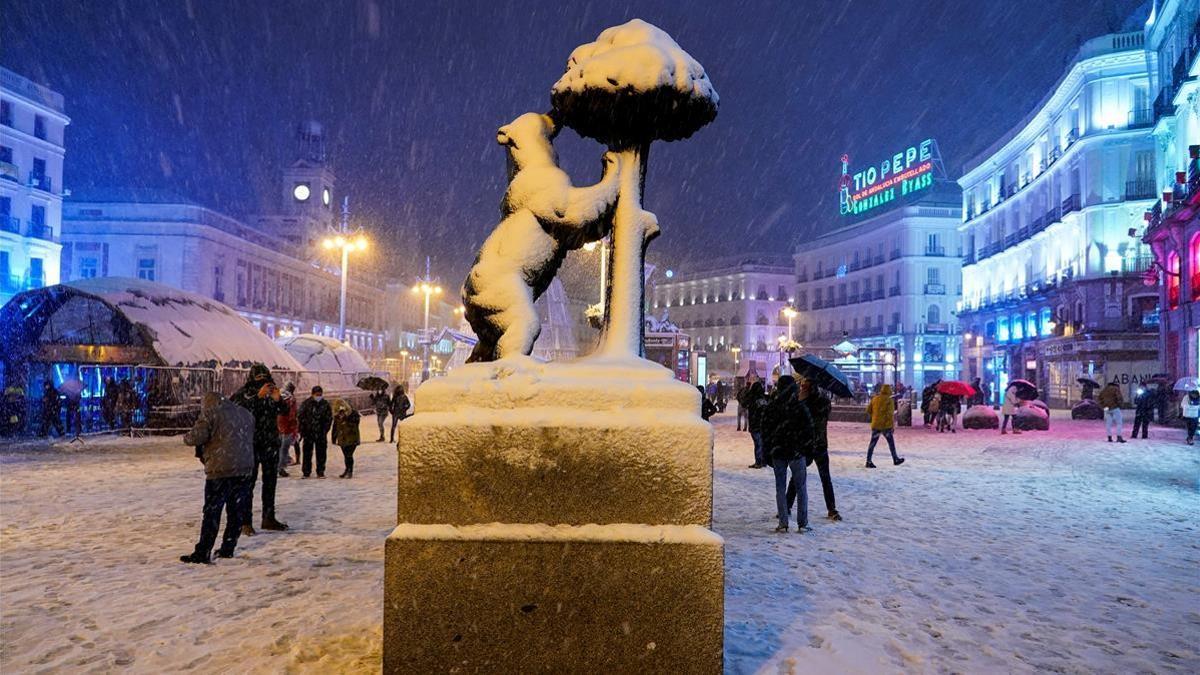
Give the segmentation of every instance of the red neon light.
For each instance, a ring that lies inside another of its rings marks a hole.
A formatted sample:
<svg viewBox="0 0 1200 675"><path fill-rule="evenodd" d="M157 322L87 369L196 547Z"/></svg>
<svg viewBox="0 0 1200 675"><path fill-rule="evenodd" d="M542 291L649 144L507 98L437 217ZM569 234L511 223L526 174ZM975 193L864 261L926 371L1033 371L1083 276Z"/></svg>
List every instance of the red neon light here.
<svg viewBox="0 0 1200 675"><path fill-rule="evenodd" d="M883 190L896 185L903 181L914 177L929 171L932 169L932 161L927 161L919 165L900 174L897 174L886 180L864 189L852 195L852 200L857 201L871 196Z"/></svg>

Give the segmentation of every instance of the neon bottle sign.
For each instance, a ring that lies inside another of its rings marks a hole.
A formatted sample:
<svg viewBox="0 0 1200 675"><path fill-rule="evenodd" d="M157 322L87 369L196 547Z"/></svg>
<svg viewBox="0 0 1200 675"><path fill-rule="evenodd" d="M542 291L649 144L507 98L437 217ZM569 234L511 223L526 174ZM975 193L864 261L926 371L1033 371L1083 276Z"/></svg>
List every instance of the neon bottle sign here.
<svg viewBox="0 0 1200 675"><path fill-rule="evenodd" d="M878 164L873 164L855 173L850 173L848 155L842 154L842 174L839 183L839 208L842 215L855 215L888 204L898 198L930 187L933 183L933 171L936 163L940 163L933 139L926 139L888 157Z"/></svg>

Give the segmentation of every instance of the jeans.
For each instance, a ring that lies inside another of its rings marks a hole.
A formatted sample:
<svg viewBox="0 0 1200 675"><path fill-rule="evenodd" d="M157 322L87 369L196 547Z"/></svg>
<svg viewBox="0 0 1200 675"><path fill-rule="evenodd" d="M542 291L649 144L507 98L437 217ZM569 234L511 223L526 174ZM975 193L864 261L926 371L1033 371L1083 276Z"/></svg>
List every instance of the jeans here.
<svg viewBox="0 0 1200 675"><path fill-rule="evenodd" d="M898 457L896 452L892 429L875 430L873 429L867 452L867 462L871 462L875 446L880 436L884 436L887 441L893 460L897 461Z"/></svg>
<svg viewBox="0 0 1200 675"><path fill-rule="evenodd" d="M205 480L203 516L199 540L194 549L194 556L209 559L216 540L222 509L226 515L226 524L220 550L222 553L232 555L240 535L241 528L244 523L242 519L251 498L252 484L248 475Z"/></svg>
<svg viewBox="0 0 1200 675"><path fill-rule="evenodd" d="M298 436L293 434L281 435L281 441L279 455L279 464L284 467L291 462L291 456L290 449L295 446L298 456L300 449L300 444Z"/></svg>
<svg viewBox="0 0 1200 675"><path fill-rule="evenodd" d="M1192 443L1196 435L1198 422L1198 418L1190 418L1186 417L1184 418L1187 434L1187 442Z"/></svg>
<svg viewBox="0 0 1200 675"><path fill-rule="evenodd" d="M754 463L758 465L768 465L763 453L763 445L761 432L749 432L753 441L754 451Z"/></svg>
<svg viewBox="0 0 1200 675"><path fill-rule="evenodd" d="M341 446L342 453L344 458L345 470L343 475L348 476L352 476L354 467L354 461L353 456L357 446L355 443L355 445Z"/></svg>
<svg viewBox="0 0 1200 675"><path fill-rule="evenodd" d="M397 426L401 419L398 415L393 415L391 425L390 438L389 442L394 444L395 440L395 434Z"/></svg>
<svg viewBox="0 0 1200 675"><path fill-rule="evenodd" d="M814 458L820 478L825 503L827 508L827 512L831 514L837 511L829 464L829 455L825 453ZM795 500L797 489L794 477L789 482L786 495L789 512Z"/></svg>
<svg viewBox="0 0 1200 675"><path fill-rule="evenodd" d="M1106 432L1108 436L1121 436L1123 427L1123 413L1121 408L1111 408L1106 410L1104 416ZM1116 431L1113 431L1114 427Z"/></svg>
<svg viewBox="0 0 1200 675"><path fill-rule="evenodd" d="M380 439L384 438L385 430L385 425L388 414L386 411L381 413L377 412L376 416L377 420L377 424L379 429L379 435Z"/></svg>
<svg viewBox="0 0 1200 675"><path fill-rule="evenodd" d="M1010 420L1012 420L1013 431L1017 433L1017 429L1015 425L1015 415L1005 414L1003 416L1003 420L1000 427L1000 431L1003 433L1007 428L1009 424Z"/></svg>
<svg viewBox="0 0 1200 675"><path fill-rule="evenodd" d="M788 470L790 470L797 487L797 528L807 527L808 521L807 507L808 503L806 479L806 461L802 456L792 460L775 459L773 465L775 480L778 519L780 527L786 527L788 523L788 502L787 498Z"/></svg>
<svg viewBox="0 0 1200 675"><path fill-rule="evenodd" d="M272 444L255 448L255 465L250 480L250 492L251 498L247 500L244 510L245 517L244 524L252 524L253 520L252 515L253 489L261 467L262 477L262 489L261 493L262 507L262 522L269 522L275 520L275 495L278 476L279 454L278 444Z"/></svg>
<svg viewBox="0 0 1200 675"><path fill-rule="evenodd" d="M1148 430L1148 426L1152 412L1147 411L1146 413L1136 411L1133 424L1133 429L1131 433L1131 438L1137 438L1139 427L1140 427L1143 439L1147 438Z"/></svg>
<svg viewBox="0 0 1200 675"><path fill-rule="evenodd" d="M307 477L311 475L313 466L313 454L314 448L316 455L316 472L318 476L324 476L327 456L327 439L325 435L315 438L305 437L302 442L302 474Z"/></svg>

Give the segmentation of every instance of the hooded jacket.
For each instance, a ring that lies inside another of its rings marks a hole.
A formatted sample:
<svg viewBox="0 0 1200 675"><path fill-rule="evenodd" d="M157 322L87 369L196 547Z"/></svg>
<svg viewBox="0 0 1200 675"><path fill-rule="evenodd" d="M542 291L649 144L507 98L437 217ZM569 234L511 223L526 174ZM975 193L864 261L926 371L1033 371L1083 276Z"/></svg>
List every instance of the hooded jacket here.
<svg viewBox="0 0 1200 675"><path fill-rule="evenodd" d="M1097 397L1097 403L1106 409L1119 408L1124 403L1124 399L1120 389L1115 383L1109 383L1102 389Z"/></svg>
<svg viewBox="0 0 1200 675"><path fill-rule="evenodd" d="M278 416L288 414L287 404L281 399L277 401L269 396L260 397L259 393L266 384L274 384L268 368L261 364L254 364L251 368L245 384L229 399L234 403L248 410L253 416L255 425L254 436L255 447L264 449L277 448L280 444L278 424Z"/></svg>
<svg viewBox="0 0 1200 675"><path fill-rule="evenodd" d="M184 437L184 444L197 447L197 455L204 464L206 476L209 480L252 475L255 460L253 443L254 427L254 418L247 410L223 398L215 405L206 406L192 428Z"/></svg>
<svg viewBox="0 0 1200 675"><path fill-rule="evenodd" d="M360 415L344 399L339 399L334 402L333 407L334 416L333 421L333 434L332 439L335 444L343 447L347 447L360 444L361 440L359 427Z"/></svg>
<svg viewBox="0 0 1200 675"><path fill-rule="evenodd" d="M872 397L867 407L867 412L870 420L871 430L876 431L888 430L894 427L895 404L892 398L892 389L889 384L882 384L879 392Z"/></svg>

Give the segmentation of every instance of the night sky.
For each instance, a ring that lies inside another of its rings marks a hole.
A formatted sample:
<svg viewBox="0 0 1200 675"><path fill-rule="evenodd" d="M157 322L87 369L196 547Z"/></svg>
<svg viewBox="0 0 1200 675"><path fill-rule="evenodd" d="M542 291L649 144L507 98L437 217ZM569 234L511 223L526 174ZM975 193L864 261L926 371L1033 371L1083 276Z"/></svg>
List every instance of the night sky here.
<svg viewBox="0 0 1200 675"><path fill-rule="evenodd" d="M421 255L434 255L435 272L456 280L464 275L478 245L496 223L505 179L503 150L495 143L495 129L523 112L549 108L549 91L575 45L592 40L604 28L638 16L666 30L706 68L722 99L718 119L687 141L654 144L650 158L646 207L657 213L665 233L651 249L677 269L714 255L752 251L788 252L799 237L838 226L836 187L843 151L857 162L875 161L927 136L936 137L951 175L1028 113L1059 77L1082 40L1117 29L1141 0L889 0L745 2L583 2L307 0L128 0L124 1L0 0L0 64L64 93L69 116L65 186L79 195L130 187L166 191L239 216L278 208L278 168L293 159L295 126L311 117L327 126L331 162L360 222L387 245L387 272L408 278ZM567 131L559 137L559 154L578 185L598 179L600 147Z"/></svg>

